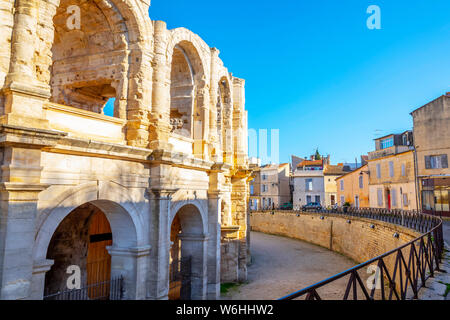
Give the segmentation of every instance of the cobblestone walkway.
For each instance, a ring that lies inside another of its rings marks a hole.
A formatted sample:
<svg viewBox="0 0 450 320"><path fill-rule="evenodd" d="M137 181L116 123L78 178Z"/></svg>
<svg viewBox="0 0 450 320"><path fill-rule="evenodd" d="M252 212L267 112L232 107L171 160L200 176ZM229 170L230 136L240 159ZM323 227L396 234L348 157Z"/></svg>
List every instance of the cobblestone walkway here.
<svg viewBox="0 0 450 320"><path fill-rule="evenodd" d="M252 232L251 237L252 263L248 270L248 283L233 288L221 298L225 300L270 300L277 299L343 271L355 265L353 261L341 255L320 247L302 241L260 233ZM324 299L340 299L346 287L346 281L338 281L326 287L328 292L319 292Z"/></svg>
<svg viewBox="0 0 450 320"><path fill-rule="evenodd" d="M422 288L419 292L419 300L450 300L450 293L448 292L450 289L450 221L444 221L443 226L444 239L446 250L444 254L443 261L442 265L440 266L443 272L436 272L435 277L431 278L427 281L427 288ZM448 294L445 296L443 295Z"/></svg>

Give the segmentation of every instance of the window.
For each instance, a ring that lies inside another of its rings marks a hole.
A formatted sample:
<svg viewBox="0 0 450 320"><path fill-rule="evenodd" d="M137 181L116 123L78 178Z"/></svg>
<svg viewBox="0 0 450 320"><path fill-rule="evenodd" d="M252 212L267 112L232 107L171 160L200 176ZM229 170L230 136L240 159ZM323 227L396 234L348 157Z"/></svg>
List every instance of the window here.
<svg viewBox="0 0 450 320"><path fill-rule="evenodd" d="M385 149L393 146L394 144L394 138L392 137L390 138L389 138L381 140L381 149Z"/></svg>
<svg viewBox="0 0 450 320"><path fill-rule="evenodd" d="M409 206L408 197L409 196L405 193L404 195L403 193L403 206L405 207Z"/></svg>
<svg viewBox="0 0 450 320"><path fill-rule="evenodd" d="M263 198L262 200L262 204L263 208L266 208L266 198Z"/></svg>
<svg viewBox="0 0 450 320"><path fill-rule="evenodd" d="M391 197L392 205L393 207L397 207L397 191L394 187L391 191Z"/></svg>
<svg viewBox="0 0 450 320"><path fill-rule="evenodd" d="M267 192L268 190L268 186L264 184L262 186L262 192Z"/></svg>
<svg viewBox="0 0 450 320"><path fill-rule="evenodd" d="M315 201L316 203L320 203L320 195L316 195L315 197Z"/></svg>
<svg viewBox="0 0 450 320"><path fill-rule="evenodd" d="M359 208L360 207L359 200L359 196L356 195L355 198L355 208Z"/></svg>
<svg viewBox="0 0 450 320"><path fill-rule="evenodd" d="M379 163L377 164L376 165L376 175L379 180L381 177L381 168Z"/></svg>
<svg viewBox="0 0 450 320"><path fill-rule="evenodd" d="M377 189L377 201L378 207L382 207L383 205L383 189Z"/></svg>
<svg viewBox="0 0 450 320"><path fill-rule="evenodd" d="M313 203L312 202L312 200L310 195L308 195L307 198L307 204Z"/></svg>
<svg viewBox="0 0 450 320"><path fill-rule="evenodd" d="M254 195L254 186L252 182L250 185L250 194L253 195Z"/></svg>
<svg viewBox="0 0 450 320"><path fill-rule="evenodd" d="M389 164L389 173L390 177L394 177L394 165L393 161L390 161Z"/></svg>
<svg viewBox="0 0 450 320"><path fill-rule="evenodd" d="M312 191L313 189L313 180L311 179L306 179L305 182L306 184L305 189L308 191Z"/></svg>
<svg viewBox="0 0 450 320"><path fill-rule="evenodd" d="M426 169L435 169L448 168L448 161L447 154L442 154L444 155L437 155L429 156L425 156L425 165Z"/></svg>
<svg viewBox="0 0 450 320"><path fill-rule="evenodd" d="M401 174L402 176L406 176L406 165L403 163L401 166Z"/></svg>
<svg viewBox="0 0 450 320"><path fill-rule="evenodd" d="M262 180L267 180L267 175L266 174L262 174Z"/></svg>
<svg viewBox="0 0 450 320"><path fill-rule="evenodd" d="M364 185L363 180L364 180L362 175L360 175L359 178L359 188L362 189L363 189Z"/></svg>
<svg viewBox="0 0 450 320"><path fill-rule="evenodd" d="M340 190L343 191L344 191L344 180L340 180Z"/></svg>
<svg viewBox="0 0 450 320"><path fill-rule="evenodd" d="M335 205L335 195L331 195L330 197L330 201L332 206Z"/></svg>
<svg viewBox="0 0 450 320"><path fill-rule="evenodd" d="M345 197L343 196L340 197L341 206L343 206L345 202Z"/></svg>

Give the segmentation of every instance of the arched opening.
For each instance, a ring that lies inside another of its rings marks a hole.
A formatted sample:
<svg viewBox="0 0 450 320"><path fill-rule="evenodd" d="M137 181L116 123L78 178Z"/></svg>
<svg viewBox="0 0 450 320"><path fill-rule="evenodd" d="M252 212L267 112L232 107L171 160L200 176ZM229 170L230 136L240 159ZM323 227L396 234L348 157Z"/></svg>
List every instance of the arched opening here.
<svg viewBox="0 0 450 320"><path fill-rule="evenodd" d="M171 79L170 96L171 94L170 113L170 119L173 132L185 137L192 138L192 117L194 105L194 70L187 54L181 46L176 46L174 49L172 58Z"/></svg>
<svg viewBox="0 0 450 320"><path fill-rule="evenodd" d="M123 92L126 92L128 63L127 43L128 35L125 23L119 12L112 2L100 2L93 0L88 0L80 2L75 5L72 0L61 0L59 6L55 9L55 14L52 21L54 37L53 42L42 44L48 47L48 56L39 56L37 64L38 78L44 82L50 84L52 96L49 101L70 106L97 113L103 114L105 106L109 99L115 98L114 117L126 118L125 106L120 106L127 101L123 99ZM49 33L50 31L42 27L41 33Z"/></svg>
<svg viewBox="0 0 450 320"><path fill-rule="evenodd" d="M88 288L78 293L80 299L103 300L108 300L110 295L111 259L106 247L112 245L112 234L111 227L103 211L91 203L87 203L73 210L58 226L51 239L47 252L47 259L54 260L54 264L46 274L44 295L48 296L73 289Z"/></svg>
<svg viewBox="0 0 450 320"><path fill-rule="evenodd" d="M204 115L200 109L204 105L203 92L206 86L204 67L201 59L195 46L190 42L183 40L174 46L171 59L170 88L170 121L172 128L172 132L189 139L197 140L201 140L203 136L203 119Z"/></svg>
<svg viewBox="0 0 450 320"><path fill-rule="evenodd" d="M200 212L194 205L186 205L179 210L172 221L170 237L171 245L170 251L169 282L169 300L186 300L195 299L205 294L206 287L206 269L204 264L206 251L202 219Z"/></svg>

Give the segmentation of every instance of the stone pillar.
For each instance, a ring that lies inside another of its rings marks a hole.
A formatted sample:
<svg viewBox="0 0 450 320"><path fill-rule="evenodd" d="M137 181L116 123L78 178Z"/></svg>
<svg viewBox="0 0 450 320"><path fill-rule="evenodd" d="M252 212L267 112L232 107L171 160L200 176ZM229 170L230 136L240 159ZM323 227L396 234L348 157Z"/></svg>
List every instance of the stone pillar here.
<svg viewBox="0 0 450 320"><path fill-rule="evenodd" d="M151 246L147 246L143 247L122 248L114 247L108 247L107 249L111 257L111 277L117 277L122 275L124 279L124 295L123 299L128 300L141 300L146 299L146 280L148 273L148 260L151 250Z"/></svg>
<svg viewBox="0 0 450 320"><path fill-rule="evenodd" d="M54 263L54 260L44 259L46 260L35 261L33 266L32 277L31 292L29 298L32 300L42 300L44 296L45 282L45 277L46 273L50 270Z"/></svg>
<svg viewBox="0 0 450 320"><path fill-rule="evenodd" d="M247 235L247 211L249 190L248 185L248 180L252 171L244 170L238 170L233 177L232 182L232 196L231 194L233 210L233 224L240 227L238 236L239 242L239 283L247 280L247 265L248 263L246 233Z"/></svg>
<svg viewBox="0 0 450 320"><path fill-rule="evenodd" d="M223 162L230 164L234 164L234 160L233 155L234 157L233 146L233 103L230 97L229 100L225 101L225 105L223 107L223 124L225 132L224 131L225 139L223 149L224 153L224 157Z"/></svg>
<svg viewBox="0 0 450 320"><path fill-rule="evenodd" d="M149 230L151 242L153 248L150 257L147 298L155 300L167 300L169 291L169 277L170 255L170 212L171 196L178 190L172 189L152 188L151 190L153 197L151 201L152 207L150 226L153 226L153 230Z"/></svg>
<svg viewBox="0 0 450 320"><path fill-rule="evenodd" d="M154 49L155 53L153 61L153 73L152 108L150 118L150 148L155 150L159 149L170 150L169 139L172 128L170 124L170 67L167 62L166 53L168 42L168 32L165 22L159 21L154 21Z"/></svg>
<svg viewBox="0 0 450 320"><path fill-rule="evenodd" d="M60 138L62 134L48 131L43 131L32 129L17 128L3 125L0 129L1 180L0 185L0 299L28 299L31 293L31 285L33 270L33 249L35 237L37 209L39 193L49 186L41 183L41 148L54 145L56 140Z"/></svg>
<svg viewBox="0 0 450 320"><path fill-rule="evenodd" d="M209 102L209 93L206 87L205 81L202 79L201 84L202 88L197 90L195 103L196 107L193 118L194 120L193 129L194 127L194 156L200 159L209 160L210 156L209 151L210 153L208 144L210 127Z"/></svg>
<svg viewBox="0 0 450 320"><path fill-rule="evenodd" d="M5 115L1 117L0 123L45 129L48 128L48 121L43 120L43 104L50 96L50 90L48 86L44 87L37 81L36 76L34 58L37 28L38 6L38 0L17 0L15 8L14 25L12 36L10 69L5 81L4 96L5 94L4 111Z"/></svg>
<svg viewBox="0 0 450 320"><path fill-rule="evenodd" d="M9 71L11 55L11 46L12 32L14 20L13 10L14 4L14 0L4 0L0 2L0 116L4 114L4 98L2 90L5 83L5 78Z"/></svg>
<svg viewBox="0 0 450 320"><path fill-rule="evenodd" d="M208 235L201 235L181 234L179 237L181 241L181 254L182 258L191 256L191 300L205 300L207 292L207 249Z"/></svg>
<svg viewBox="0 0 450 320"><path fill-rule="evenodd" d="M215 300L220 298L220 276L221 254L220 250L221 230L221 214L220 210L221 206L221 200L220 193L216 192L208 193L208 220L209 224L208 228L209 232L209 236L207 256L207 276L208 280L207 285L207 300Z"/></svg>
<svg viewBox="0 0 450 320"><path fill-rule="evenodd" d="M132 146L146 148L149 144L149 120L150 108L152 100L152 78L153 70L151 63L153 60L153 54L135 49L130 52L130 61L140 61L139 64L129 64L131 78L128 81L128 93L124 93L124 99L123 103L126 109L127 129L127 143Z"/></svg>
<svg viewBox="0 0 450 320"><path fill-rule="evenodd" d="M211 48L211 67L210 100L210 108L209 113L210 117L209 124L209 141L210 145L209 149L211 150L215 149L215 156L212 160L216 162L222 162L222 156L223 158L221 143L219 139L217 123L218 119L217 115L218 111L217 109L218 99L218 90L219 80L217 74L217 64L218 56L220 52L217 48Z"/></svg>
<svg viewBox="0 0 450 320"><path fill-rule="evenodd" d="M0 236L0 300L18 300L27 299L31 292L31 285L33 269L33 260L32 255L35 231L35 221L37 213L38 194L48 186L37 184L11 183L3 182L0 185L0 209L1 213Z"/></svg>
<svg viewBox="0 0 450 320"><path fill-rule="evenodd" d="M240 166L247 166L248 135L247 114L245 110L245 80L237 78L233 78L233 100L234 104L233 113L233 142L235 153L235 158L236 162L235 165Z"/></svg>

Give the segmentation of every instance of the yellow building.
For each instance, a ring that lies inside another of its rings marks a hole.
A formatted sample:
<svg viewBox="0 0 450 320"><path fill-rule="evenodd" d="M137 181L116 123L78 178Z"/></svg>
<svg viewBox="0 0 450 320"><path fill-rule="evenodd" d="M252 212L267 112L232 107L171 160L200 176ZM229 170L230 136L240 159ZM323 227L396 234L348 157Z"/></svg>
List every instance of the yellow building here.
<svg viewBox="0 0 450 320"><path fill-rule="evenodd" d="M351 204L351 206L358 208L363 208L370 207L369 196L369 177L368 164L361 167L340 177L336 178L337 191L339 204L341 206L347 202Z"/></svg>
<svg viewBox="0 0 450 320"><path fill-rule="evenodd" d="M415 176L414 171L414 152L411 150L400 153L384 156L379 158L371 159L369 154L368 169L369 167L369 193L370 207L375 208L413 210L417 209Z"/></svg>
<svg viewBox="0 0 450 320"><path fill-rule="evenodd" d="M325 204L326 207L333 206L338 204L338 190L336 182L336 179L340 177L346 173L343 165L325 165L324 172L323 170L324 178Z"/></svg>

